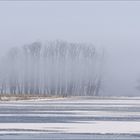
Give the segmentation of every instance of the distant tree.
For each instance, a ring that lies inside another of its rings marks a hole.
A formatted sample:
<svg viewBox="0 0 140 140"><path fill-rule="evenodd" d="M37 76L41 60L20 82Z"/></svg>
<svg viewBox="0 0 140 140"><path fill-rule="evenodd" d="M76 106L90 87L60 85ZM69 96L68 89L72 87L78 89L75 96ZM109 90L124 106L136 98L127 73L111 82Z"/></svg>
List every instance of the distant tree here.
<svg viewBox="0 0 140 140"><path fill-rule="evenodd" d="M101 87L102 76L101 72L101 68L100 64L103 63L100 55L92 44L75 43L71 43L63 41L48 41L44 46L39 42L35 42L31 44L27 44L20 48L12 48L6 56L4 61L1 61L0 65L3 67L0 71L0 93L3 94L9 93L12 94L39 95L56 96L97 96Z"/></svg>
<svg viewBox="0 0 140 140"><path fill-rule="evenodd" d="M17 65L18 53L18 49L17 48L13 48L9 51L8 55L10 67L9 68L9 90L11 91L8 91L12 94L16 94L16 92L18 84L18 77L17 70L18 72Z"/></svg>

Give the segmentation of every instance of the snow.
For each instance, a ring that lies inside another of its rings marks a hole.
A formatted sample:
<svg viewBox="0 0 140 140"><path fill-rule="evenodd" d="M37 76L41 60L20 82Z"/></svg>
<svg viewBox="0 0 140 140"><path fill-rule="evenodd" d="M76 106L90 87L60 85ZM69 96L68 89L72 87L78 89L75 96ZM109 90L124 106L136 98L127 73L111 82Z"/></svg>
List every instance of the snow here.
<svg viewBox="0 0 140 140"><path fill-rule="evenodd" d="M4 101L0 102L0 139L2 139L4 134L7 138L11 134L15 134L13 140L17 135L17 139L21 136L22 138L27 137L25 138L33 137L38 134L38 137L42 136L47 137L51 137L59 135L59 137L65 136L66 139L68 137L65 135L70 135L74 138L76 137L81 138L79 137L86 133L85 139L91 135L100 138L104 135L107 139L107 137L111 137L118 138L118 134L122 138L130 137L134 140L136 136L140 136L140 98L114 98L113 99L109 98L102 99L86 98L69 98L59 99L43 100L13 101ZM50 134L48 136L45 134Z"/></svg>
<svg viewBox="0 0 140 140"><path fill-rule="evenodd" d="M50 124L42 123L4 123L0 123L0 130L6 129L11 130L9 129L18 130L33 130L28 133L33 133L34 130L34 133L51 133L55 131L57 132L55 133L59 133L59 131L61 131L65 133L99 133L103 134L110 133L128 134L139 134L140 132L140 122L133 122L125 121L121 122L115 121L94 121L92 122L69 123L48 123ZM4 133L3 131L0 133ZM58 132L56 131L59 130Z"/></svg>

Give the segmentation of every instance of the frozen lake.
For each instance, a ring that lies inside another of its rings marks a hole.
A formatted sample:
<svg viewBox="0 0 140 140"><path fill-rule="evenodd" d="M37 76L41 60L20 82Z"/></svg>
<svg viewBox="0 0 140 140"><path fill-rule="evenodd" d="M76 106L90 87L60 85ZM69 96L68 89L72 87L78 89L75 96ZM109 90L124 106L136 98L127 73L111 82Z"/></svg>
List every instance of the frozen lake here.
<svg viewBox="0 0 140 140"><path fill-rule="evenodd" d="M23 101L0 101L0 139L45 139L86 139L84 140L91 139L140 139L140 98L128 98L123 97L111 98L94 98L90 97L86 98L75 97L75 98L56 99L52 99Z"/></svg>

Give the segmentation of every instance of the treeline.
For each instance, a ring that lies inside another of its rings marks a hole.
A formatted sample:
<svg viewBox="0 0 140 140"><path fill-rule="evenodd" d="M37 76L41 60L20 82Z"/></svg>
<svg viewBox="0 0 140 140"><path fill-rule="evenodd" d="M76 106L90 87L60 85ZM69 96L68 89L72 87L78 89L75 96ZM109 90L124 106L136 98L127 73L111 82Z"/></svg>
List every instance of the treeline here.
<svg viewBox="0 0 140 140"><path fill-rule="evenodd" d="M99 90L101 82L101 77L99 72L100 66L100 57L95 48L92 44L69 43L64 41L51 41L43 45L39 42L35 42L31 44L20 47L10 49L6 56L1 60L0 67L0 93L6 95L4 94L19 95L37 95L58 96L84 96L88 95L89 96L98 95Z"/></svg>

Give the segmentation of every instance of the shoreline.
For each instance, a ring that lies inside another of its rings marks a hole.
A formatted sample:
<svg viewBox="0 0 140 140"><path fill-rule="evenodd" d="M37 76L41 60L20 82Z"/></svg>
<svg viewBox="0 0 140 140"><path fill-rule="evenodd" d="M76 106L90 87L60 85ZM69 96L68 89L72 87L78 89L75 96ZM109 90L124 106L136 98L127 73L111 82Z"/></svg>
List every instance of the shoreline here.
<svg viewBox="0 0 140 140"><path fill-rule="evenodd" d="M125 99L129 100L134 99L132 100L136 99L134 100L140 100L140 96L64 96L66 97L62 96L52 96L36 95L0 95L0 102L3 101L19 101L26 100L24 101L29 100L43 100L58 99L82 99L80 100L85 99L90 99L88 100L92 99L99 100L105 99L103 100L125 100Z"/></svg>

